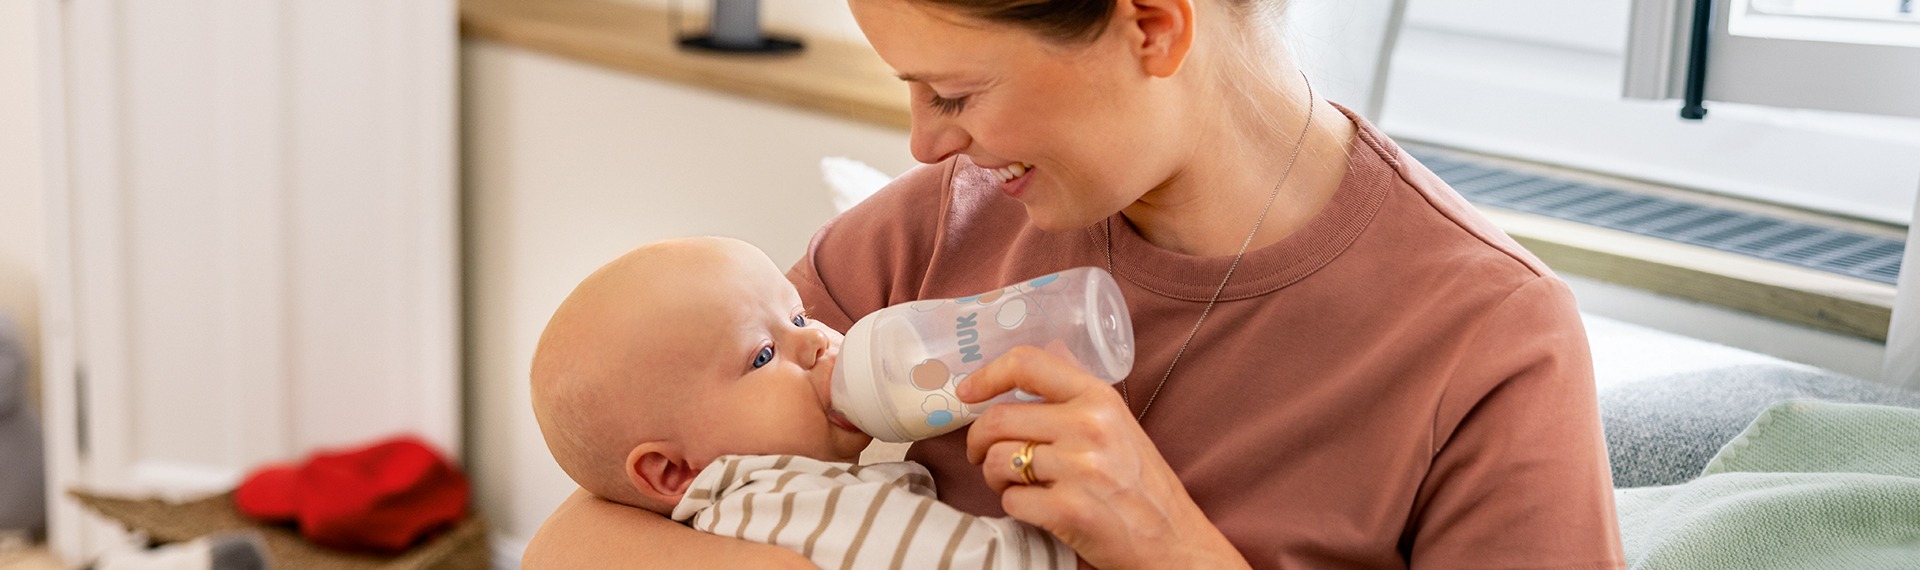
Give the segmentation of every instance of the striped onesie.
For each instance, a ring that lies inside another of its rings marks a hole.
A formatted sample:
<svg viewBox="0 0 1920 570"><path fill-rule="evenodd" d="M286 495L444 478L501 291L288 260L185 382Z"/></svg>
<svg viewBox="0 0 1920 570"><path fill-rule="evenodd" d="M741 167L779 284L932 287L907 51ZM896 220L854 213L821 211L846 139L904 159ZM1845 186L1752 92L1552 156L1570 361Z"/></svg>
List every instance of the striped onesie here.
<svg viewBox="0 0 1920 570"><path fill-rule="evenodd" d="M697 476L671 516L706 532L776 545L801 553L822 568L1040 568L1075 568L1075 554L1045 531L1007 517L989 518L969 515L936 500L932 477L925 468L914 462L891 462L862 466L789 455L720 456Z"/></svg>

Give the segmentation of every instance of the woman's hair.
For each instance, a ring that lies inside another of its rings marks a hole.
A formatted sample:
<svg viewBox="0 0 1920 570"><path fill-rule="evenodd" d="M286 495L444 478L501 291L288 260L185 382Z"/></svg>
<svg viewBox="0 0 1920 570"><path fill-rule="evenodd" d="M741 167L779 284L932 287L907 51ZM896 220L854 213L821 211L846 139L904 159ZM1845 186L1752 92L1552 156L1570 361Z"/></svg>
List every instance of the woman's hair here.
<svg viewBox="0 0 1920 570"><path fill-rule="evenodd" d="M1028 30L1053 41L1069 44L1092 41L1101 35L1114 10L1115 0L911 0L952 10L959 14L989 22L1011 24ZM1244 16L1276 19L1286 0L1222 0L1223 4Z"/></svg>

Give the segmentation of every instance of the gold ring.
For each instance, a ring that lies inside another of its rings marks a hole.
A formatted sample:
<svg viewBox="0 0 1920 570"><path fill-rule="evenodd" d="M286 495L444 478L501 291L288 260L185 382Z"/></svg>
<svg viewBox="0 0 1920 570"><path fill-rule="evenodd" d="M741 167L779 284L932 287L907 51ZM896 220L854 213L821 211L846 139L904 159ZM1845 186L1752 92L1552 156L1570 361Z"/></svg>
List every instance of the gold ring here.
<svg viewBox="0 0 1920 570"><path fill-rule="evenodd" d="M1029 440L1011 459L1012 468L1019 476L1023 484L1032 485L1038 481L1032 470L1033 453L1039 442Z"/></svg>

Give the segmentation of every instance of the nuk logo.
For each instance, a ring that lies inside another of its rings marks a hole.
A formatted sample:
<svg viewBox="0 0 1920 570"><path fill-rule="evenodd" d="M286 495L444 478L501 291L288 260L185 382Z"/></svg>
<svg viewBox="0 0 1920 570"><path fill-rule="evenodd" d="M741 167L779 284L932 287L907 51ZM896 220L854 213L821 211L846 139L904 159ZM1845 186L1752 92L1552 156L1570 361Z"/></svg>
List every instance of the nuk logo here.
<svg viewBox="0 0 1920 570"><path fill-rule="evenodd" d="M978 313L975 312L956 318L956 334L962 363L970 363L981 359L979 340L980 333L977 328Z"/></svg>

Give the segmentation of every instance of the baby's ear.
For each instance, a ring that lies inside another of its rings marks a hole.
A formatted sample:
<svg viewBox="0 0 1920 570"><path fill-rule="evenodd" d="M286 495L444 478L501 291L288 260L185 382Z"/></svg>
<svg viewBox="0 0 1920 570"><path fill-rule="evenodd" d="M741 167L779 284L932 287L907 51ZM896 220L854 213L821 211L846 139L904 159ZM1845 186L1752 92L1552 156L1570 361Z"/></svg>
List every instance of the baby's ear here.
<svg viewBox="0 0 1920 570"><path fill-rule="evenodd" d="M677 505L700 471L688 462L680 446L664 441L644 442L631 450L626 460L626 474L634 488L643 495L665 505Z"/></svg>

